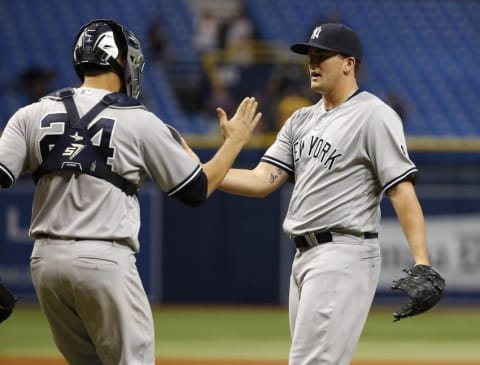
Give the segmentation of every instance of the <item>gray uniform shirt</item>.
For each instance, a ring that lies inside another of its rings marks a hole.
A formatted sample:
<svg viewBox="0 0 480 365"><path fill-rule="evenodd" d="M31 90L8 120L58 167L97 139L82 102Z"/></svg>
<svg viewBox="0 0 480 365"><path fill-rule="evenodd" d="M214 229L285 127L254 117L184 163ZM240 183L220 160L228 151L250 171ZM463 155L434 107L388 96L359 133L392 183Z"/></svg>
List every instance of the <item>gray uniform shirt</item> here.
<svg viewBox="0 0 480 365"><path fill-rule="evenodd" d="M138 234L140 226L140 211L137 196L128 196L118 188L106 181L86 174L73 174L68 171L43 176L36 187L32 211L30 234L34 238L40 233L63 237L109 239L123 241L137 251L139 250ZM109 106L93 119L88 128L98 128L91 142L109 150L111 154L107 161L113 171L140 187L147 175L162 189L171 196L201 173L201 166L188 156L161 120L142 106L130 107L121 107ZM42 100L18 110L9 121L0 139L0 173L14 182L21 173L35 170L42 162L41 148L50 134L62 134L65 126L62 115L67 115L62 101L44 98ZM74 100L81 117L89 110L109 91L89 88L80 88L75 90ZM49 119L54 122L46 123Z"/></svg>
<svg viewBox="0 0 480 365"><path fill-rule="evenodd" d="M377 232L380 227L380 201L385 191L418 170L409 158L401 120L391 108L378 98L370 93L364 91L358 93L340 105L330 110L325 110L322 99L315 105L297 110L285 123L272 146L267 151L261 160L275 165L294 175L295 182L288 210L283 227L287 234L300 235L310 232L329 230L347 231L356 234L363 232Z"/></svg>

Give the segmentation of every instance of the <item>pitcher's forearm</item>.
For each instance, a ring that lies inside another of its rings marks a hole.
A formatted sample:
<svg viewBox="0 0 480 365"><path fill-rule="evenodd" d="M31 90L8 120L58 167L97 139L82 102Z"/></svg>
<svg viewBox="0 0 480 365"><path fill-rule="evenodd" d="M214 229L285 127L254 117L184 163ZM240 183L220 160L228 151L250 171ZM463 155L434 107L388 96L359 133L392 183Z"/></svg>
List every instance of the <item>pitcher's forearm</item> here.
<svg viewBox="0 0 480 365"><path fill-rule="evenodd" d="M248 197L260 197L264 196L259 189L257 177L254 172L255 171L244 169L230 169L218 187L222 191L233 194Z"/></svg>
<svg viewBox="0 0 480 365"><path fill-rule="evenodd" d="M423 212L416 196L413 186L410 182L404 182L393 188L389 195L401 226L416 264L422 264L429 265L429 260L426 239L426 233L425 222Z"/></svg>
<svg viewBox="0 0 480 365"><path fill-rule="evenodd" d="M243 147L243 142L227 139L212 158L208 162L203 165L203 169L208 179L207 197L209 196L217 189L234 162Z"/></svg>
<svg viewBox="0 0 480 365"><path fill-rule="evenodd" d="M403 230L416 264L421 264L430 265L429 260L426 239L426 231L423 213L418 204L411 204L408 208L408 213L400 214L399 221Z"/></svg>
<svg viewBox="0 0 480 365"><path fill-rule="evenodd" d="M265 197L277 189L288 180L288 174L277 167L264 162L260 162L255 169L251 170L247 169L230 169L224 179L219 186L220 190L230 193L243 196L260 198Z"/></svg>

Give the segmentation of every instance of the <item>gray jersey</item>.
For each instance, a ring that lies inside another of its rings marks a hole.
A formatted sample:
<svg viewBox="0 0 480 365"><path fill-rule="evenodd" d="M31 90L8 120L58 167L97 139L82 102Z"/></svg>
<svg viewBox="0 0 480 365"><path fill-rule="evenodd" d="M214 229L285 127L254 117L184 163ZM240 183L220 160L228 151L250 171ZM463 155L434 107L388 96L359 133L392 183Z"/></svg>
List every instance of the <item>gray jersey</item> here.
<svg viewBox="0 0 480 365"><path fill-rule="evenodd" d="M283 228L287 234L299 235L314 231L335 230L355 233L379 231L380 211L379 204L384 191L417 171L408 154L401 120L393 110L378 98L370 93L362 91L332 110L325 110L322 99L315 105L298 110L286 121L273 145L267 150L261 160L280 167L294 175L295 184Z"/></svg>
<svg viewBox="0 0 480 365"><path fill-rule="evenodd" d="M42 233L61 237L110 239L125 242L138 252L138 234L140 226L140 213L138 200L135 195L129 196L107 181L85 174L73 174L69 172L61 172L44 176L37 185L33 205L30 232L32 238ZM92 143L100 148L108 149L108 158L106 162L111 166L112 170L139 187L148 175L164 191L172 195L198 176L201 172L201 166L190 158L172 135L164 123L154 115L141 106L127 108L114 106L110 106L93 119L87 128L96 130ZM10 119L0 139L0 173L3 179L10 179L12 184L23 172L34 171L42 162L42 150L48 147L48 136L62 134L65 127L65 108L62 102L49 98L45 98L40 101L20 109ZM80 88L75 90L74 100L81 117L93 107L109 91L89 88Z"/></svg>

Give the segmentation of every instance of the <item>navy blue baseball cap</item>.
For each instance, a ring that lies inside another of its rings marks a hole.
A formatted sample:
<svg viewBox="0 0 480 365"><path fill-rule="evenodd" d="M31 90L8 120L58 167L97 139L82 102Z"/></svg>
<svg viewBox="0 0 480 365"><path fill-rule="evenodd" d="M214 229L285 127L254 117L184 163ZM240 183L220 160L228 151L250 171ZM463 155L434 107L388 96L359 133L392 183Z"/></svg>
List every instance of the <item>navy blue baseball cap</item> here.
<svg viewBox="0 0 480 365"><path fill-rule="evenodd" d="M354 57L360 63L362 59L362 44L357 34L351 29L344 24L336 23L326 23L318 26L314 29L308 43L298 43L291 46L291 50L296 53L307 55L310 48L320 49L335 52L344 55Z"/></svg>

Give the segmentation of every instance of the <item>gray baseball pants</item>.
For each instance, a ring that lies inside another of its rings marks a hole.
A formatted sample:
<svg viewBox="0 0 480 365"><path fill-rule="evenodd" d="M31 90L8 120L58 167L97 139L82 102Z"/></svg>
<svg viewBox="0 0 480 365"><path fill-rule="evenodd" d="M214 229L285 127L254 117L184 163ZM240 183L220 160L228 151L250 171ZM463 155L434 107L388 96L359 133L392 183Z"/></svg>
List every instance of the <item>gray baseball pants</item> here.
<svg viewBox="0 0 480 365"><path fill-rule="evenodd" d="M365 239L349 235L333 234L333 242L325 243L303 252L297 252L293 260L289 298L289 316L292 341L289 357L289 365L349 365L368 315L379 279L381 265L380 250L377 239Z"/></svg>
<svg viewBox="0 0 480 365"><path fill-rule="evenodd" d="M35 241L30 263L33 283L41 306L47 317L56 345L70 365L154 365L155 361L153 319L150 305L138 273L134 253L129 247L108 241L83 241L50 239L46 238Z"/></svg>

